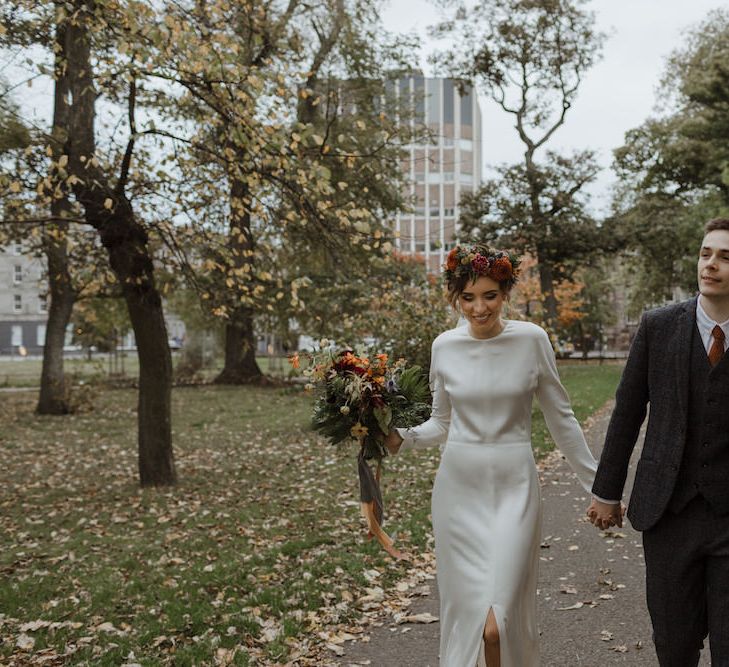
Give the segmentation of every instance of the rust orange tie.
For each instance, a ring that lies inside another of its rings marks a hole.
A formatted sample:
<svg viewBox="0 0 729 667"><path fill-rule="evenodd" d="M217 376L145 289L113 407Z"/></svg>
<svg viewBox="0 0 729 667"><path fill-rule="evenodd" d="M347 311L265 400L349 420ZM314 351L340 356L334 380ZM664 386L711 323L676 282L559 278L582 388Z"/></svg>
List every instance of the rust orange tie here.
<svg viewBox="0 0 729 667"><path fill-rule="evenodd" d="M720 361L724 354L724 346L725 334L720 326L717 325L713 328L712 333L713 340L709 352L708 357L712 367L716 365Z"/></svg>

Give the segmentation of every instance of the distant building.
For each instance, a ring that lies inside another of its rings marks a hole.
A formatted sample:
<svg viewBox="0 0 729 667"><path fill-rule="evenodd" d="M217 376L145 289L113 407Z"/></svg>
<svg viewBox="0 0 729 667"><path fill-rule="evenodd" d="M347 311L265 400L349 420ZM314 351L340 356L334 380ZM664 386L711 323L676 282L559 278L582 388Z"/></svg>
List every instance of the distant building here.
<svg viewBox="0 0 729 667"><path fill-rule="evenodd" d="M31 356L42 355L45 342L48 303L46 294L45 269L43 261L27 254L22 243L15 243L4 247L0 246L0 355L23 356ZM165 317L171 348L176 349L182 346L186 333L184 323L176 314L165 311ZM119 349L134 349L136 345L133 333L130 331L119 343ZM72 333L70 325L66 335L66 345L71 345Z"/></svg>
<svg viewBox="0 0 729 667"><path fill-rule="evenodd" d="M41 261L25 254L22 243L15 243L5 247L0 247L0 354L5 355L41 354L45 341L47 314L47 303L43 281L44 275L44 268Z"/></svg>
<svg viewBox="0 0 729 667"><path fill-rule="evenodd" d="M417 73L401 77L397 82L397 96L401 102L409 97L415 106L415 121L424 123L432 133L430 143L410 145L410 158L404 166L405 173L410 175L407 194L415 199L414 213L410 214L399 214L394 222L398 248L404 253L422 256L430 272L439 270L455 237L461 197L465 192L474 192L481 183L481 111L476 95L469 89L461 96L454 80L445 78L427 78Z"/></svg>

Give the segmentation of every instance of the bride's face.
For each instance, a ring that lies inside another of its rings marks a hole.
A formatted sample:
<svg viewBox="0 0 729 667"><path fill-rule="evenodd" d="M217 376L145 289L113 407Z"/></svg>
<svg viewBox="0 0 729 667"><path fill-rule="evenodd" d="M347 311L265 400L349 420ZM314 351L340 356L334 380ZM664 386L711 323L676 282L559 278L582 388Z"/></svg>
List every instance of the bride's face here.
<svg viewBox="0 0 729 667"><path fill-rule="evenodd" d="M467 285L459 296L459 304L462 312L470 324L473 335L478 338L488 338L498 334L502 328L501 315L504 302L508 297L500 287L498 282L486 276L481 276L473 283Z"/></svg>

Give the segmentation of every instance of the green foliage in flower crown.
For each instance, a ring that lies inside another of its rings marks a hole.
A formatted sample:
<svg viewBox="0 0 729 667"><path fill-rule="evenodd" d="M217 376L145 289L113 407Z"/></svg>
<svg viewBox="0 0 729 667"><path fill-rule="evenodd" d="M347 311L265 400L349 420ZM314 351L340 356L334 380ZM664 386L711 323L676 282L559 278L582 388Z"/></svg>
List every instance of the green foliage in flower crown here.
<svg viewBox="0 0 729 667"><path fill-rule="evenodd" d="M430 413L430 393L427 379L420 366L408 366L402 359L389 366L386 354L373 355L376 360L372 362L366 357L354 355L350 349L336 352L325 352L313 356L313 367L305 372L313 381L310 387L318 390L312 417L312 428L326 437L334 446L343 442L361 442L367 459L380 460L388 455L383 440L392 428L415 426L426 420Z"/></svg>

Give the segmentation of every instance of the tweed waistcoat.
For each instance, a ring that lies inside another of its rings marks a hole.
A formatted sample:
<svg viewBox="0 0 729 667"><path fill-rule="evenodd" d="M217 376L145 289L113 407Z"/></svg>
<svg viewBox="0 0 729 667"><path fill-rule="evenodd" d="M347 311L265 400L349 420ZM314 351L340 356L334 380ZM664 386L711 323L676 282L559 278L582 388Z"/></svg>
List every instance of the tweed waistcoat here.
<svg viewBox="0 0 729 667"><path fill-rule="evenodd" d="M688 404L685 446L677 480L669 505L672 512L679 512L697 495L704 496L717 514L729 514L729 355L726 355L712 370L698 330L694 327L691 343Z"/></svg>

